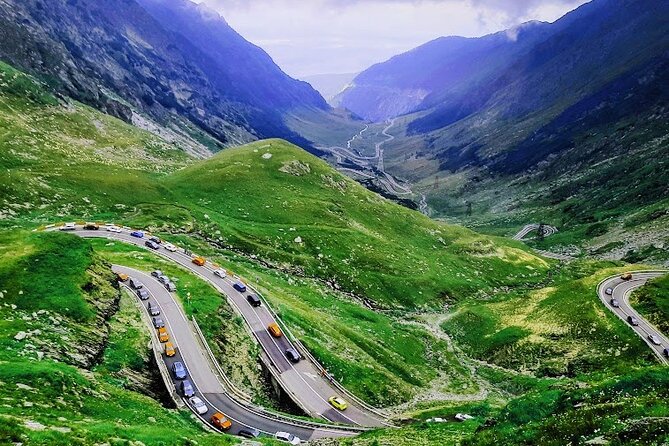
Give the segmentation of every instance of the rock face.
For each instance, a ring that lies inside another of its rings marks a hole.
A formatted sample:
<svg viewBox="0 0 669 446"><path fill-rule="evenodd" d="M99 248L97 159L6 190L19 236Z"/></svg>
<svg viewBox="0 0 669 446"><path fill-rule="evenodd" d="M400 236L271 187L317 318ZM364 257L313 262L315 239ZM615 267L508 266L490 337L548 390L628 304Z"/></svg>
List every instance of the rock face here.
<svg viewBox="0 0 669 446"><path fill-rule="evenodd" d="M136 0L7 0L0 3L0 58L45 80L62 93L131 123L134 110L145 114L167 127L178 127L185 135L200 131L213 136L224 145L249 141L261 137L277 136L308 145L306 141L286 128L281 113L297 106L328 109L324 99L306 83L294 80L281 71L264 51L243 39L220 16L188 1Z"/></svg>

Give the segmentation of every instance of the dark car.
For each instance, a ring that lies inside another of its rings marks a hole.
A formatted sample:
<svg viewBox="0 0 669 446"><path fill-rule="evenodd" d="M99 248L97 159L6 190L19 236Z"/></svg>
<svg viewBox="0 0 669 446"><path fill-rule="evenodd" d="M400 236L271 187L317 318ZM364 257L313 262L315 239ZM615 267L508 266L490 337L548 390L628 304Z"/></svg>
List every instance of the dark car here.
<svg viewBox="0 0 669 446"><path fill-rule="evenodd" d="M669 348L664 348L663 353L666 357L669 357Z"/></svg>
<svg viewBox="0 0 669 446"><path fill-rule="evenodd" d="M613 298L610 300L611 306L616 308L620 307L619 301L617 299Z"/></svg>
<svg viewBox="0 0 669 446"><path fill-rule="evenodd" d="M610 287L605 290L605 294L610 295L614 294L613 293L613 288L610 288Z"/></svg>
<svg viewBox="0 0 669 446"><path fill-rule="evenodd" d="M186 369L182 362L178 361L177 361L173 363L172 368L173 373L176 379L182 380L186 378L187 374Z"/></svg>
<svg viewBox="0 0 669 446"><path fill-rule="evenodd" d="M99 230L100 226L94 223L88 223L83 226L84 231L85 230Z"/></svg>
<svg viewBox="0 0 669 446"><path fill-rule="evenodd" d="M153 243L161 244L162 242L160 238L155 236L151 236L149 240L155 242Z"/></svg>
<svg viewBox="0 0 669 446"><path fill-rule="evenodd" d="M158 306L148 302L147 309L151 316L156 316L160 315L160 310Z"/></svg>
<svg viewBox="0 0 669 446"><path fill-rule="evenodd" d="M160 248L160 245L150 240L147 240L144 245L152 249L157 250Z"/></svg>
<svg viewBox="0 0 669 446"><path fill-rule="evenodd" d="M165 325L162 319L160 318L153 317L152 320L152 322L154 326L156 329L164 327Z"/></svg>
<svg viewBox="0 0 669 446"><path fill-rule="evenodd" d="M141 231L133 231L129 234L132 236L138 238L142 238L144 237L144 233Z"/></svg>
<svg viewBox="0 0 669 446"><path fill-rule="evenodd" d="M299 353L293 348L289 348L285 350L285 354L289 361L293 363L297 363L300 361L301 357Z"/></svg>
<svg viewBox="0 0 669 446"><path fill-rule="evenodd" d="M238 435L244 438L252 439L260 436L260 431L257 429L250 427L243 427L245 428L241 428L238 432Z"/></svg>
<svg viewBox="0 0 669 446"><path fill-rule="evenodd" d="M142 300L148 300L150 296L147 290L143 288L136 290L137 296Z"/></svg>
<svg viewBox="0 0 669 446"><path fill-rule="evenodd" d="M151 271L151 276L155 277L156 278L160 278L158 277L163 276L163 274L161 270L156 270L152 272Z"/></svg>
<svg viewBox="0 0 669 446"><path fill-rule="evenodd" d="M237 281L233 284L233 288L241 293L246 292L247 288L246 285L239 281Z"/></svg>
<svg viewBox="0 0 669 446"><path fill-rule="evenodd" d="M261 305L261 301L259 297L257 295L253 294L249 294L247 297L247 300L251 306L256 307L260 306Z"/></svg>
<svg viewBox="0 0 669 446"><path fill-rule="evenodd" d="M638 326L639 324L639 322L636 317L630 315L630 316L627 317L627 321L628 321L630 325L634 326Z"/></svg>
<svg viewBox="0 0 669 446"><path fill-rule="evenodd" d="M185 380L181 382L180 387L181 392L184 397L190 397L194 396L195 392L192 384L189 380Z"/></svg>

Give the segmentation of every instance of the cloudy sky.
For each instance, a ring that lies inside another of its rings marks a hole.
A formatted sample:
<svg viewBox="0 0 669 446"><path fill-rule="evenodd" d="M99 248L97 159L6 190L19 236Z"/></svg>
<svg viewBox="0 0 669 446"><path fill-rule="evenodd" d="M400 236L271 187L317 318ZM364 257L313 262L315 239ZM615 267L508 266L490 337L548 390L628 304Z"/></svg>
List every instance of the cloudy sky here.
<svg viewBox="0 0 669 446"><path fill-rule="evenodd" d="M319 74L359 72L376 63L438 37L448 35L478 36L508 28L529 20L552 21L589 0L194 0L218 11L244 37L265 49L288 74L297 77Z"/></svg>

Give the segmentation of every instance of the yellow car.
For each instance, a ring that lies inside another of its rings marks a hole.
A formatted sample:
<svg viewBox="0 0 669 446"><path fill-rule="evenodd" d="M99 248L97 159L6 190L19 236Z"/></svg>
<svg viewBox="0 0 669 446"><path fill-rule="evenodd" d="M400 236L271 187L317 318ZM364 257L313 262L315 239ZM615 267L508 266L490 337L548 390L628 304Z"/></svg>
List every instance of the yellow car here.
<svg viewBox="0 0 669 446"><path fill-rule="evenodd" d="M628 281L632 279L632 274L630 272L626 272L622 274L621 277L622 280Z"/></svg>
<svg viewBox="0 0 669 446"><path fill-rule="evenodd" d="M174 347L172 343L171 342L168 342L165 344L165 348L164 348L166 356L170 357L175 356L176 352Z"/></svg>
<svg viewBox="0 0 669 446"><path fill-rule="evenodd" d="M338 396L331 396L328 401L335 408L342 411L346 409L348 407L348 403L345 400Z"/></svg>
<svg viewBox="0 0 669 446"><path fill-rule="evenodd" d="M158 333L159 339L161 343L165 343L169 341L169 336L165 328L163 327L162 327L158 329Z"/></svg>

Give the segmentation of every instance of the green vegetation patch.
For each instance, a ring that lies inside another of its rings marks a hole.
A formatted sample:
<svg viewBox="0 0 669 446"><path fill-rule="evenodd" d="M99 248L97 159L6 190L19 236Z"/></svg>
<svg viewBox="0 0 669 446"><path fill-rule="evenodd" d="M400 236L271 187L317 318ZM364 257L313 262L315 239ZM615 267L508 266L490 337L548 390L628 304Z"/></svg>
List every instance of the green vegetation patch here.
<svg viewBox="0 0 669 446"><path fill-rule="evenodd" d="M645 285L634 292L630 299L630 303L634 308L637 311L652 324L663 333L669 333L669 274L649 281Z"/></svg>

